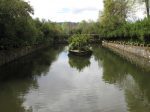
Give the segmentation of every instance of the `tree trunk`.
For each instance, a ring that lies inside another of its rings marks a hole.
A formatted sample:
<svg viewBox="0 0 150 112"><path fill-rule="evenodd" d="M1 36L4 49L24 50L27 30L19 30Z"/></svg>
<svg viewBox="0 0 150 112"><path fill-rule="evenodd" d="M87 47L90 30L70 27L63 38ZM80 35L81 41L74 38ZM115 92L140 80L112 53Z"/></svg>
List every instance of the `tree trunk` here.
<svg viewBox="0 0 150 112"><path fill-rule="evenodd" d="M148 19L150 17L149 8L149 0L145 0L146 10Z"/></svg>

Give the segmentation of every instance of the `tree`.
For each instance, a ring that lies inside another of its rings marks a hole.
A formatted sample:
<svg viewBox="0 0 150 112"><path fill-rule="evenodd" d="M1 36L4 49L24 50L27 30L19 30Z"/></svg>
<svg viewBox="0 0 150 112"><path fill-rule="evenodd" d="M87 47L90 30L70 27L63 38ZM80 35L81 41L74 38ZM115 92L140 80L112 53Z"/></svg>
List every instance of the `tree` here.
<svg viewBox="0 0 150 112"><path fill-rule="evenodd" d="M56 38L56 34L60 33L62 31L61 26L57 25L57 23L53 23L50 21L44 21L46 20L40 21L39 19L35 19L35 20L30 16L33 14L33 10L29 3L24 1L25 0L0 0L0 49L6 49L15 47L30 46L37 44L41 44L49 42L49 43L54 41L54 38Z"/></svg>
<svg viewBox="0 0 150 112"><path fill-rule="evenodd" d="M150 1L148 0L144 0L146 8L147 17L149 18L150 14L149 7L150 9Z"/></svg>
<svg viewBox="0 0 150 112"><path fill-rule="evenodd" d="M23 42L20 40L24 40L24 36L25 38L29 37L29 33L32 34L34 33L32 31L36 28L33 28L32 23L32 19L30 15L31 14L33 14L33 10L31 6L26 2L22 0L1 0L0 3L0 40L1 46L15 46L21 42ZM27 31L31 31L32 32L27 32ZM34 29L31 29L32 28Z"/></svg>
<svg viewBox="0 0 150 112"><path fill-rule="evenodd" d="M108 32L111 32L115 30L125 23L128 15L130 13L131 9L131 0L104 0L104 11L103 11L101 16L99 20L100 20L101 29L101 33L108 36Z"/></svg>

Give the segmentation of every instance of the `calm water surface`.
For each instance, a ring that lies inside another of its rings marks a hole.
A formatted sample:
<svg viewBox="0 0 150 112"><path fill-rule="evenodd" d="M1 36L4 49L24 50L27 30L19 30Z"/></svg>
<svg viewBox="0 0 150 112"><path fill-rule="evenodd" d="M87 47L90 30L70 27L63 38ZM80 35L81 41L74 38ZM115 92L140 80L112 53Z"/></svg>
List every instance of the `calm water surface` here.
<svg viewBox="0 0 150 112"><path fill-rule="evenodd" d="M93 46L94 54L89 58L84 58L78 57L68 56L67 47L62 46L53 48L47 48L8 64L4 66L0 67L0 112L150 112L150 73L145 72L141 70L133 64L130 63L117 55L106 49L96 45Z"/></svg>

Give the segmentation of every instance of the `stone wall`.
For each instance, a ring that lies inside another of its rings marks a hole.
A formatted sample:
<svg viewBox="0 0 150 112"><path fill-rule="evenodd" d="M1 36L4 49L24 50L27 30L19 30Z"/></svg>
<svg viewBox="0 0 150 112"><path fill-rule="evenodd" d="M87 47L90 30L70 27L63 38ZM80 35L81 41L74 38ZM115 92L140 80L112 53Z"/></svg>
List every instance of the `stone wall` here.
<svg viewBox="0 0 150 112"><path fill-rule="evenodd" d="M103 46L108 48L110 49L121 56L122 57L126 59L132 63L135 64L141 68L149 72L150 72L150 47L142 47L138 46L124 45L114 43L104 42L103 40L102 44Z"/></svg>
<svg viewBox="0 0 150 112"><path fill-rule="evenodd" d="M6 50L0 51L0 66L10 62L21 57L33 52L37 50L48 46L44 45L40 45L42 46L35 46L29 47L31 46L16 49L8 50Z"/></svg>
<svg viewBox="0 0 150 112"><path fill-rule="evenodd" d="M113 43L103 41L103 43L102 41L103 46L111 47L119 49L125 51L135 54L135 55L149 59L150 59L150 47L143 47L139 46L125 45Z"/></svg>

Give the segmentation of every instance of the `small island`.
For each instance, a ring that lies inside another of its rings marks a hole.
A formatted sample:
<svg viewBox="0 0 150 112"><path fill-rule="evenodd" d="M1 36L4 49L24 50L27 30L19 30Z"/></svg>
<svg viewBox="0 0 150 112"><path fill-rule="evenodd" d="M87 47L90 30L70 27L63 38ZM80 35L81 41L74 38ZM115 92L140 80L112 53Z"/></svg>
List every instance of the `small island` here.
<svg viewBox="0 0 150 112"><path fill-rule="evenodd" d="M92 52L92 50L89 45L88 43L90 42L90 36L78 34L74 35L69 39L69 53L70 55L85 56L91 56Z"/></svg>

